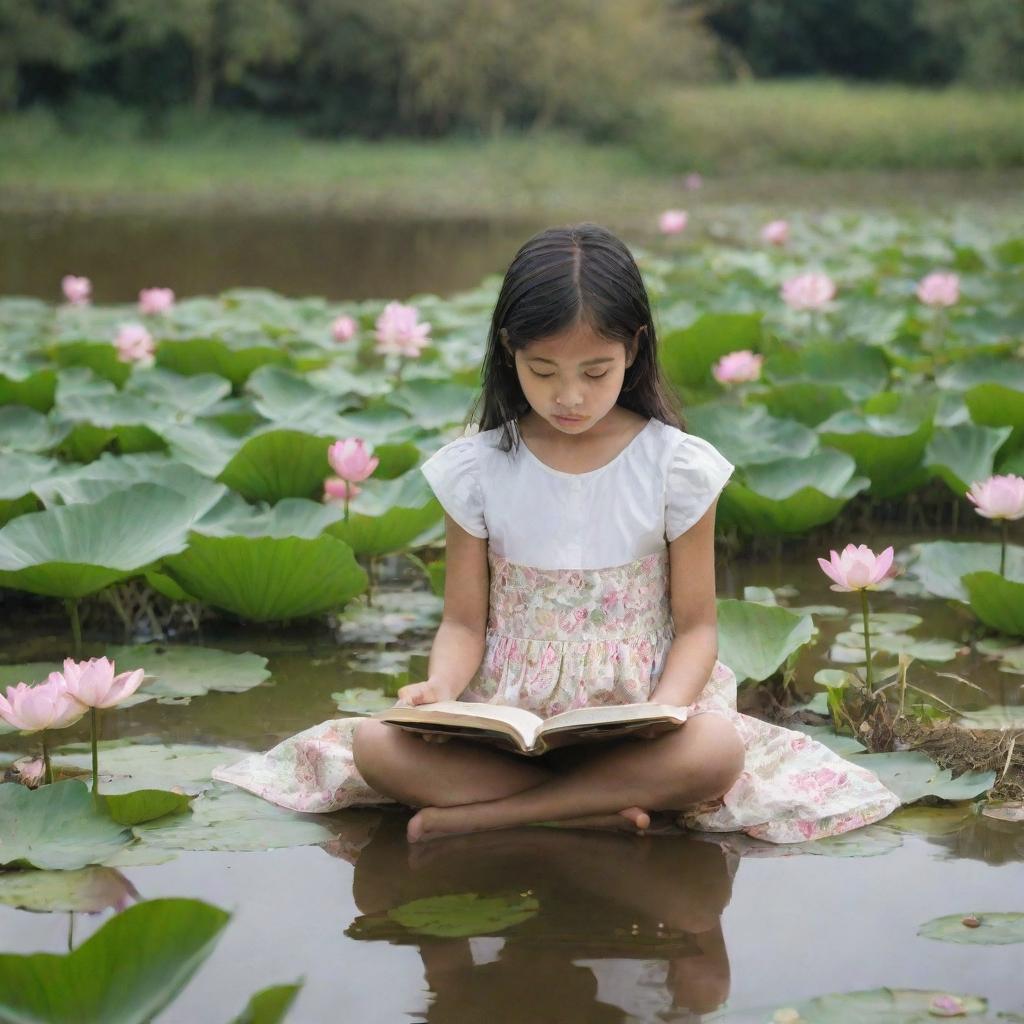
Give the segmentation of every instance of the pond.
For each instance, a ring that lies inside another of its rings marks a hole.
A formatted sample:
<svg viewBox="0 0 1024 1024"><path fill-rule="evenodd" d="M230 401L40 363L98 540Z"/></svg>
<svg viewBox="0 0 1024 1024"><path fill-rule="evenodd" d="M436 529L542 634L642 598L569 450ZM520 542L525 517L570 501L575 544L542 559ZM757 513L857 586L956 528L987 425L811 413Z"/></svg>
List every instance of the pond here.
<svg viewBox="0 0 1024 1024"><path fill-rule="evenodd" d="M364 808L323 816L338 838L323 844L260 852L178 852L167 862L120 868L141 898L198 897L233 913L217 950L160 1019L171 1024L231 1020L252 992L266 985L306 979L288 1019L298 1021L480 1021L695 1021L723 1006L734 1020L767 1021L774 1010L830 993L893 988L972 994L988 998L990 1010L1020 1011L1019 945L968 946L919 937L918 927L937 917L1019 909L1010 896L1024 891L1024 836L1019 825L973 815L965 803L929 812L898 812L882 826L852 833L849 842L813 844L798 853L732 835L710 843L693 834L640 836L534 827L452 837L412 847L405 840L406 811ZM338 634L324 628L259 630L212 620L197 639L209 647L266 655L272 680L245 693L210 693L185 704L144 703L107 715L104 737L262 749L318 721L338 715L332 692L375 683L372 668L382 659L426 654L433 632L421 628L390 642L338 644ZM797 546L772 559L732 559L719 567L719 595L739 598L747 587L782 588L793 605L855 604L830 592L809 551ZM414 901L471 893L483 898L536 901L525 921L469 924L468 935L441 936L398 927L386 914ZM4 950L63 952L96 931L111 914L39 914L0 905L0 942ZM1020 681L969 649L953 662L937 666L928 683L949 700L1001 704L1020 702ZM7 617L0 638L11 661L56 659L66 648L66 620L42 607L33 616ZM923 616L918 633L960 641L964 623L944 602L878 595L872 611L895 609ZM822 639L800 662L796 688L807 693L840 622L821 619ZM390 594L431 594L394 559L385 565L380 601ZM968 674L988 692L986 699L937 673ZM867 1005L852 1016L820 1019L876 1020ZM924 536L894 536L898 551ZM31 749L10 735L5 747ZM66 738L87 739L80 725Z"/></svg>

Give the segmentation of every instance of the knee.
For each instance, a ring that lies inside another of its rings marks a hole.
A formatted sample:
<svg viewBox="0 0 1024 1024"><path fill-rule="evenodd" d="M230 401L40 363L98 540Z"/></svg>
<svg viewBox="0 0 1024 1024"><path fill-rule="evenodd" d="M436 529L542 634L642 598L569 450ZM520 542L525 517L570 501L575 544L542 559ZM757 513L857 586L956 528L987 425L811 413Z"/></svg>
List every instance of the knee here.
<svg viewBox="0 0 1024 1024"><path fill-rule="evenodd" d="M687 725L698 726L701 736L701 746L704 752L703 762L705 782L709 789L706 799L718 797L727 792L743 772L745 763L746 751L743 741L736 729L725 717L709 712L696 718Z"/></svg>
<svg viewBox="0 0 1024 1024"><path fill-rule="evenodd" d="M362 719L353 730L352 757L358 771L365 777L366 772L382 762L393 748L394 732L386 723L373 719Z"/></svg>

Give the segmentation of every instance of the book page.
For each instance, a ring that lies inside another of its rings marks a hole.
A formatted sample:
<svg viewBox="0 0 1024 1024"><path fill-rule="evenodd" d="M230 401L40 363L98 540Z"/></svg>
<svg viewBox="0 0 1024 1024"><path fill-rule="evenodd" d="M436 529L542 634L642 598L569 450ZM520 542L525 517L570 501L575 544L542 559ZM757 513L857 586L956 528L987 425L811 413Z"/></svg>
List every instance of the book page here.
<svg viewBox="0 0 1024 1024"><path fill-rule="evenodd" d="M629 723L634 723L641 728L644 723L653 723L662 721L685 722L687 715L685 708L666 704L636 703L634 704L597 706L570 710L551 717L543 722L537 734L542 735L562 730Z"/></svg>
<svg viewBox="0 0 1024 1024"><path fill-rule="evenodd" d="M486 729L490 726L518 737L523 747L532 747L542 720L536 715L522 708L478 702L450 701L441 701L412 707L398 706L374 713L373 717L386 721L462 726L474 729Z"/></svg>

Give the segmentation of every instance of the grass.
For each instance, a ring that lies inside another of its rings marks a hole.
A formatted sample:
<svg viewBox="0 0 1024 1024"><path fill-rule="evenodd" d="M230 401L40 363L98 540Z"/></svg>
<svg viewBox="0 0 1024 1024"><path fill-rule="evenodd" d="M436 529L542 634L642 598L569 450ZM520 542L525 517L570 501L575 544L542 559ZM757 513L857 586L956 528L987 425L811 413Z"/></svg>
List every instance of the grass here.
<svg viewBox="0 0 1024 1024"><path fill-rule="evenodd" d="M1024 182L1024 92L984 95L961 90L939 92L875 87L853 88L832 83L760 83L756 85L703 86L666 91L633 123L630 142L592 144L559 132L436 140L323 140L304 136L295 123L221 113L198 121L186 111L172 112L156 137L140 113L100 105L59 120L51 111L38 110L0 117L0 209L105 208L122 209L219 207L321 209L368 217L595 217L632 222L669 206L712 207L751 204L770 209L848 206L898 208L979 202L989 207L1018 202ZM681 189L683 173L696 168L705 172L705 187L698 193Z"/></svg>

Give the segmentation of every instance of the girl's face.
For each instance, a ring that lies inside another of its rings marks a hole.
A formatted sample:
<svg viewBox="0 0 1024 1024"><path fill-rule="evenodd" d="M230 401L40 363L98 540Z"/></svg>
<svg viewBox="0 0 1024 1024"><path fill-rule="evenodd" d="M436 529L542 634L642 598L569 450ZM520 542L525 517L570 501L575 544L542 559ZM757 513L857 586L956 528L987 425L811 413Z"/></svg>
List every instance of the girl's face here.
<svg viewBox="0 0 1024 1024"><path fill-rule="evenodd" d="M515 363L521 387L530 406L539 416L557 430L567 434L580 434L591 428L614 408L621 391L625 371L635 357L637 337L629 354L621 341L605 339L581 322L566 331L535 340L515 354Z"/></svg>

